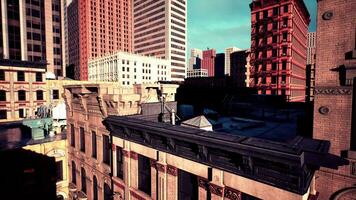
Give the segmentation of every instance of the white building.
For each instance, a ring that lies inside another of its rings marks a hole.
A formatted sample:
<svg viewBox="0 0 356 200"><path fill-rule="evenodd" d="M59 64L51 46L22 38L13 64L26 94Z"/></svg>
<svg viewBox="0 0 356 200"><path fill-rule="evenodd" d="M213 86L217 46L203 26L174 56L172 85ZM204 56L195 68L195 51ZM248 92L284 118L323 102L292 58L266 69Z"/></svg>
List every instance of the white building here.
<svg viewBox="0 0 356 200"><path fill-rule="evenodd" d="M186 61L187 37L187 0L159 0L151 1L133 0L133 33L134 53L162 58L171 60L172 80L175 81L183 81L186 75L187 62Z"/></svg>
<svg viewBox="0 0 356 200"><path fill-rule="evenodd" d="M208 77L208 70L206 69L192 69L188 70L187 74L187 78L203 77Z"/></svg>
<svg viewBox="0 0 356 200"><path fill-rule="evenodd" d="M308 39L307 46L307 64L314 64L315 62L316 45L316 32L309 32L308 34L307 41Z"/></svg>
<svg viewBox="0 0 356 200"><path fill-rule="evenodd" d="M191 54L189 60L189 70L193 70L194 69L194 65L198 64L197 63L197 59L201 59L202 61L203 55L203 51L199 49L191 49Z"/></svg>
<svg viewBox="0 0 356 200"><path fill-rule="evenodd" d="M123 85L129 85L145 83L152 83L160 81L171 81L171 66L169 60L154 57L150 57L124 52L117 52L106 56L93 59L89 61L88 71L89 81L100 81L119 82Z"/></svg>
<svg viewBox="0 0 356 200"><path fill-rule="evenodd" d="M231 75L231 64L230 57L231 53L242 50L236 47L229 47L231 48L226 48L225 51L225 67L224 74L227 75Z"/></svg>

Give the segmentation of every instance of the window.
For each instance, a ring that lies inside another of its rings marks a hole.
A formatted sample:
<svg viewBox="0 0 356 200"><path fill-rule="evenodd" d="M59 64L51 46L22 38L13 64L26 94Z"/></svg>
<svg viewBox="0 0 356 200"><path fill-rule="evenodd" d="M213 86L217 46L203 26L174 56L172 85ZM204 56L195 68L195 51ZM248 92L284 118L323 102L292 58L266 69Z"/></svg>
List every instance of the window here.
<svg viewBox="0 0 356 200"><path fill-rule="evenodd" d="M286 75L282 75L282 82L285 82L286 80Z"/></svg>
<svg viewBox="0 0 356 200"><path fill-rule="evenodd" d="M92 131L92 156L93 158L97 158L97 147L96 132L94 131Z"/></svg>
<svg viewBox="0 0 356 200"><path fill-rule="evenodd" d="M283 47L283 51L281 52L283 52L283 56L286 56L287 54L287 47Z"/></svg>
<svg viewBox="0 0 356 200"><path fill-rule="evenodd" d="M273 25L273 30L277 30L278 28L278 22L274 21L272 27Z"/></svg>
<svg viewBox="0 0 356 200"><path fill-rule="evenodd" d="M356 162L352 162L351 165L351 173L352 175L356 175Z"/></svg>
<svg viewBox="0 0 356 200"><path fill-rule="evenodd" d="M267 18L268 16L268 10L265 10L264 12L263 10L263 14L264 18Z"/></svg>
<svg viewBox="0 0 356 200"><path fill-rule="evenodd" d="M289 33L285 32L283 34L283 40L286 41L287 41L288 34Z"/></svg>
<svg viewBox="0 0 356 200"><path fill-rule="evenodd" d="M273 8L273 14L274 16L278 15L278 11L279 9L280 8L277 7Z"/></svg>
<svg viewBox="0 0 356 200"><path fill-rule="evenodd" d="M43 100L43 91L39 90L37 91L36 92L36 96L37 100Z"/></svg>
<svg viewBox="0 0 356 200"><path fill-rule="evenodd" d="M80 127L80 150L83 152L85 152L85 132L83 127Z"/></svg>
<svg viewBox="0 0 356 200"><path fill-rule="evenodd" d="M288 11L288 5L285 5L284 8L284 13L287 13Z"/></svg>
<svg viewBox="0 0 356 200"><path fill-rule="evenodd" d="M277 43L278 41L278 36L277 35L273 35L272 40L273 43Z"/></svg>
<svg viewBox="0 0 356 200"><path fill-rule="evenodd" d="M260 15L258 11L256 14L256 20L258 21L260 19Z"/></svg>
<svg viewBox="0 0 356 200"><path fill-rule="evenodd" d="M0 70L0 81L5 81L5 74L4 70Z"/></svg>
<svg viewBox="0 0 356 200"><path fill-rule="evenodd" d="M25 73L22 71L18 71L17 74L17 81L25 81Z"/></svg>
<svg viewBox="0 0 356 200"><path fill-rule="evenodd" d="M182 170L179 170L178 173L178 199L181 200L188 200L199 199L198 196L198 188L197 177L194 175L190 173L186 172Z"/></svg>
<svg viewBox="0 0 356 200"><path fill-rule="evenodd" d="M282 64L282 70L286 70L287 66L287 65L286 61L283 61Z"/></svg>
<svg viewBox="0 0 356 200"><path fill-rule="evenodd" d="M26 101L26 91L22 90L19 90L18 93L18 100L21 101Z"/></svg>
<svg viewBox="0 0 356 200"><path fill-rule="evenodd" d="M5 110L0 110L0 119L7 119L7 111Z"/></svg>
<svg viewBox="0 0 356 200"><path fill-rule="evenodd" d="M71 178L72 181L71 182L75 184L76 184L76 165L74 161L72 161L71 177L72 179Z"/></svg>
<svg viewBox="0 0 356 200"><path fill-rule="evenodd" d="M23 108L20 108L19 111L19 118L25 118L25 113Z"/></svg>
<svg viewBox="0 0 356 200"><path fill-rule="evenodd" d="M112 192L109 186L105 183L104 184L104 200L113 200L112 196Z"/></svg>
<svg viewBox="0 0 356 200"><path fill-rule="evenodd" d="M43 81L42 74L41 72L36 72L36 82L42 82Z"/></svg>
<svg viewBox="0 0 356 200"><path fill-rule="evenodd" d="M94 176L93 179L93 200L98 200L98 187L97 189L98 185L96 176Z"/></svg>
<svg viewBox="0 0 356 200"><path fill-rule="evenodd" d="M272 49L272 57L277 57L277 49Z"/></svg>
<svg viewBox="0 0 356 200"><path fill-rule="evenodd" d="M86 193L86 174L84 168L81 168L81 191L85 193Z"/></svg>
<svg viewBox="0 0 356 200"><path fill-rule="evenodd" d="M277 70L277 63L272 63L272 70Z"/></svg>
<svg viewBox="0 0 356 200"><path fill-rule="evenodd" d="M59 90L53 90L52 93L52 98L55 99L59 99Z"/></svg>
<svg viewBox="0 0 356 200"><path fill-rule="evenodd" d="M277 82L277 76L273 76L271 77L272 79L271 83L272 81L272 84L276 84Z"/></svg>
<svg viewBox="0 0 356 200"><path fill-rule="evenodd" d="M75 129L73 124L70 124L70 128L71 140L71 146L74 147L75 147Z"/></svg>
<svg viewBox="0 0 356 200"><path fill-rule="evenodd" d="M283 27L287 27L288 25L288 18L283 18Z"/></svg>
<svg viewBox="0 0 356 200"><path fill-rule="evenodd" d="M110 141L109 136L105 135L103 135L103 162L106 164L110 165L111 163L111 154Z"/></svg>
<svg viewBox="0 0 356 200"><path fill-rule="evenodd" d="M150 159L144 156L140 155L138 155L138 189L144 192L149 195L151 195L151 168L149 167L150 165Z"/></svg>
<svg viewBox="0 0 356 200"><path fill-rule="evenodd" d="M56 175L57 181L57 182L62 181L63 181L63 162L61 161L57 161L56 163L57 177Z"/></svg>
<svg viewBox="0 0 356 200"><path fill-rule="evenodd" d="M122 148L117 146L116 147L116 162L117 176L118 178L123 179L123 157Z"/></svg>
<svg viewBox="0 0 356 200"><path fill-rule="evenodd" d="M6 101L6 91L4 90L0 90L0 101Z"/></svg>

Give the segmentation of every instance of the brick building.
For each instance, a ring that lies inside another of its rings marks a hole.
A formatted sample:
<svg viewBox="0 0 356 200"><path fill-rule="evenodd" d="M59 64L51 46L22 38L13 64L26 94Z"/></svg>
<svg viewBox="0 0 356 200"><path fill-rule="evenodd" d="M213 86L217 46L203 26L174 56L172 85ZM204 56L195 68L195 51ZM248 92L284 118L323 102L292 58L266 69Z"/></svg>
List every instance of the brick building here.
<svg viewBox="0 0 356 200"><path fill-rule="evenodd" d="M285 95L289 101L305 101L305 70L307 55L306 56L308 26L310 21L310 17L307 9L303 1L297 0L270 1L268 0L255 0L250 4L252 17L251 48L251 75L250 87L256 87L260 94Z"/></svg>
<svg viewBox="0 0 356 200"><path fill-rule="evenodd" d="M215 66L216 50L214 49L203 50L203 57L201 65L201 68L206 70L208 71L208 75L209 77L213 77L215 74Z"/></svg>
<svg viewBox="0 0 356 200"><path fill-rule="evenodd" d="M250 59L250 51L249 49L247 50L241 50L231 53L230 58L230 76L237 82L239 86L245 87L249 87L250 77L249 71L251 66L249 61Z"/></svg>
<svg viewBox="0 0 356 200"><path fill-rule="evenodd" d="M105 1L101 1L97 0L93 1L77 0L73 0L68 6L68 37L70 38L69 47L69 65L74 65L75 69L75 79L86 80L88 79L88 61L92 58L105 55L105 54L120 50L128 52L132 52L132 1L123 0Z"/></svg>
<svg viewBox="0 0 356 200"><path fill-rule="evenodd" d="M13 121L24 119L24 118L34 116L38 107L46 103L46 85L45 80L46 64L44 63L24 61L20 61L0 60L0 122Z"/></svg>
<svg viewBox="0 0 356 200"><path fill-rule="evenodd" d="M143 104L150 105L159 102L157 90L161 90L165 97L166 105L173 101L175 92L177 86L173 85L159 85L157 84L128 86L124 87L119 84L107 83L96 84L92 83L87 83L83 84L68 85L64 86L65 90L65 99L67 106L67 126L69 175L71 182L69 186L70 198L91 199L105 200L112 199L111 164L112 166L111 149L111 140L110 133L102 123L105 117L112 115L135 115L145 111ZM159 103L158 108L162 108Z"/></svg>
<svg viewBox="0 0 356 200"><path fill-rule="evenodd" d="M333 170L322 168L316 173L316 187L320 195L318 199L354 199L356 195L356 120L356 92L354 79L356 75L356 37L356 15L354 11L356 8L356 1L352 0L324 0L318 2L317 22L316 71L314 118L314 138L330 140L331 144L330 152L334 154L340 155L349 160L350 164L342 167L337 170Z"/></svg>

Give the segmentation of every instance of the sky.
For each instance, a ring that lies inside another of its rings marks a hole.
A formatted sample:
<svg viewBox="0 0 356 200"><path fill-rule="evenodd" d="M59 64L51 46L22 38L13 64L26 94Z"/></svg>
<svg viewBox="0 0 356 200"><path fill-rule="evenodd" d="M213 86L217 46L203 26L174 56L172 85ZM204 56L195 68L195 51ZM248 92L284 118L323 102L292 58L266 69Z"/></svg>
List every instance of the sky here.
<svg viewBox="0 0 356 200"><path fill-rule="evenodd" d="M192 0L188 2L188 58L190 55L190 49L195 48L201 49L212 48L216 49L220 53L224 52L225 48L233 46L243 49L249 48L250 46L251 18L249 4L252 0ZM316 18L317 4L315 0L304 0L311 15L311 23L309 27L309 31L316 31Z"/></svg>

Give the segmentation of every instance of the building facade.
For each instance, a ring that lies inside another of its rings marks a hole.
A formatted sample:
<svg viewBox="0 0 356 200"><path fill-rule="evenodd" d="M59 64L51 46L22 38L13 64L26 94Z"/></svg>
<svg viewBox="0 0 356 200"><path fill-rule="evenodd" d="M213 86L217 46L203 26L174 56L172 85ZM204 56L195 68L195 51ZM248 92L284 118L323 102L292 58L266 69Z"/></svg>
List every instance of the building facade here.
<svg viewBox="0 0 356 200"><path fill-rule="evenodd" d="M29 61L45 61L48 63L47 70L53 73L57 76L63 76L64 70L62 61L65 58L64 51L62 51L63 39L62 21L63 15L62 4L62 0L58 0L40 1L36 0L22 1L9 1L1 0L1 14L0 18L1 22L1 33L0 58L7 59Z"/></svg>
<svg viewBox="0 0 356 200"><path fill-rule="evenodd" d="M191 55L189 59L189 70L198 69L202 68L201 67L201 63L203 56L202 50L198 49L191 49Z"/></svg>
<svg viewBox="0 0 356 200"><path fill-rule="evenodd" d="M88 61L93 58L102 56L119 50L127 52L132 52L132 1L123 0L107 1L103 1L97 0L93 1L77 0L73 0L68 6L68 37L71 39L68 45L69 51L69 65L74 65L75 71L75 78L79 80L88 80Z"/></svg>
<svg viewBox="0 0 356 200"><path fill-rule="evenodd" d="M203 50L203 58L202 62L201 69L204 69L208 71L208 76L210 77L214 77L215 73L215 66L216 50L214 49Z"/></svg>
<svg viewBox="0 0 356 200"><path fill-rule="evenodd" d="M237 84L242 86L249 87L249 71L250 67L251 67L249 62L250 54L250 50L243 50L241 51L237 51L230 54L230 67L231 71L230 72L230 76L235 80Z"/></svg>
<svg viewBox="0 0 356 200"><path fill-rule="evenodd" d="M214 76L217 77L224 77L225 75L225 57L226 57L225 53L220 53L216 54L214 65Z"/></svg>
<svg viewBox="0 0 356 200"><path fill-rule="evenodd" d="M226 48L225 51L225 66L224 73L228 75L230 75L231 70L230 57L230 56L233 52L241 50L242 49L240 49L236 47L228 47L230 48Z"/></svg>
<svg viewBox="0 0 356 200"><path fill-rule="evenodd" d="M335 200L344 199L353 199L356 195L356 125L355 121L356 117L356 98L355 81L356 73L355 69L356 63L356 31L356 13L351 11L356 10L356 2L351 0L325 0L323 1L318 1L316 51L316 71L315 88L314 111L314 138L330 140L331 144L330 152L341 156L349 160L349 165L344 166L336 170L321 168L316 175L316 187L320 195L320 199L331 199Z"/></svg>
<svg viewBox="0 0 356 200"><path fill-rule="evenodd" d="M11 61L5 60L0 62L0 122L14 121L23 119L29 117L34 116L38 107L46 103L46 91L45 80L46 64L42 63L25 61Z"/></svg>
<svg viewBox="0 0 356 200"><path fill-rule="evenodd" d="M170 102L174 101L174 97L177 86L167 84L163 85L155 84L137 85L129 87L123 87L119 84L111 83L92 84L91 83L65 86L65 99L67 107L67 121L68 127L67 136L68 142L68 157L70 184L69 188L71 200L76 198L106 200L112 199L113 194L111 177L112 151L110 132L105 127L102 122L106 116L113 115L135 115L140 114L143 110L143 104L154 104L160 101L158 91L164 96L165 102ZM159 103L158 108L161 107Z"/></svg>
<svg viewBox="0 0 356 200"><path fill-rule="evenodd" d="M117 52L110 55L102 57L97 58L89 61L89 70L88 72L90 81L103 81L118 82L124 85L129 85L145 83L152 83L160 81L171 81L171 64L169 60L162 59L154 57L150 57L137 55L124 52Z"/></svg>
<svg viewBox="0 0 356 200"><path fill-rule="evenodd" d="M191 69L193 70L188 70L187 74L187 78L203 77L208 77L208 71L205 69Z"/></svg>
<svg viewBox="0 0 356 200"><path fill-rule="evenodd" d="M307 64L315 64L316 54L316 32L309 32L307 38L308 39L307 44Z"/></svg>
<svg viewBox="0 0 356 200"><path fill-rule="evenodd" d="M315 81L315 72L316 52L316 32L309 32L308 34L307 53L307 58L306 77L306 102L315 100L314 99Z"/></svg>
<svg viewBox="0 0 356 200"><path fill-rule="evenodd" d="M305 72L307 56L307 36L310 19L309 13L303 1L294 0L278 1L272 3L266 0L257 0L250 3L252 18L251 47L251 77L250 86L258 89L259 94L264 94L281 95L286 96L287 100L292 102L305 101L305 79Z"/></svg>
<svg viewBox="0 0 356 200"><path fill-rule="evenodd" d="M186 59L187 43L187 0L165 0L149 1L133 0L133 37L134 53L141 54L148 56L154 56L160 58L171 60L171 72L173 81L183 81L186 75L187 65Z"/></svg>

